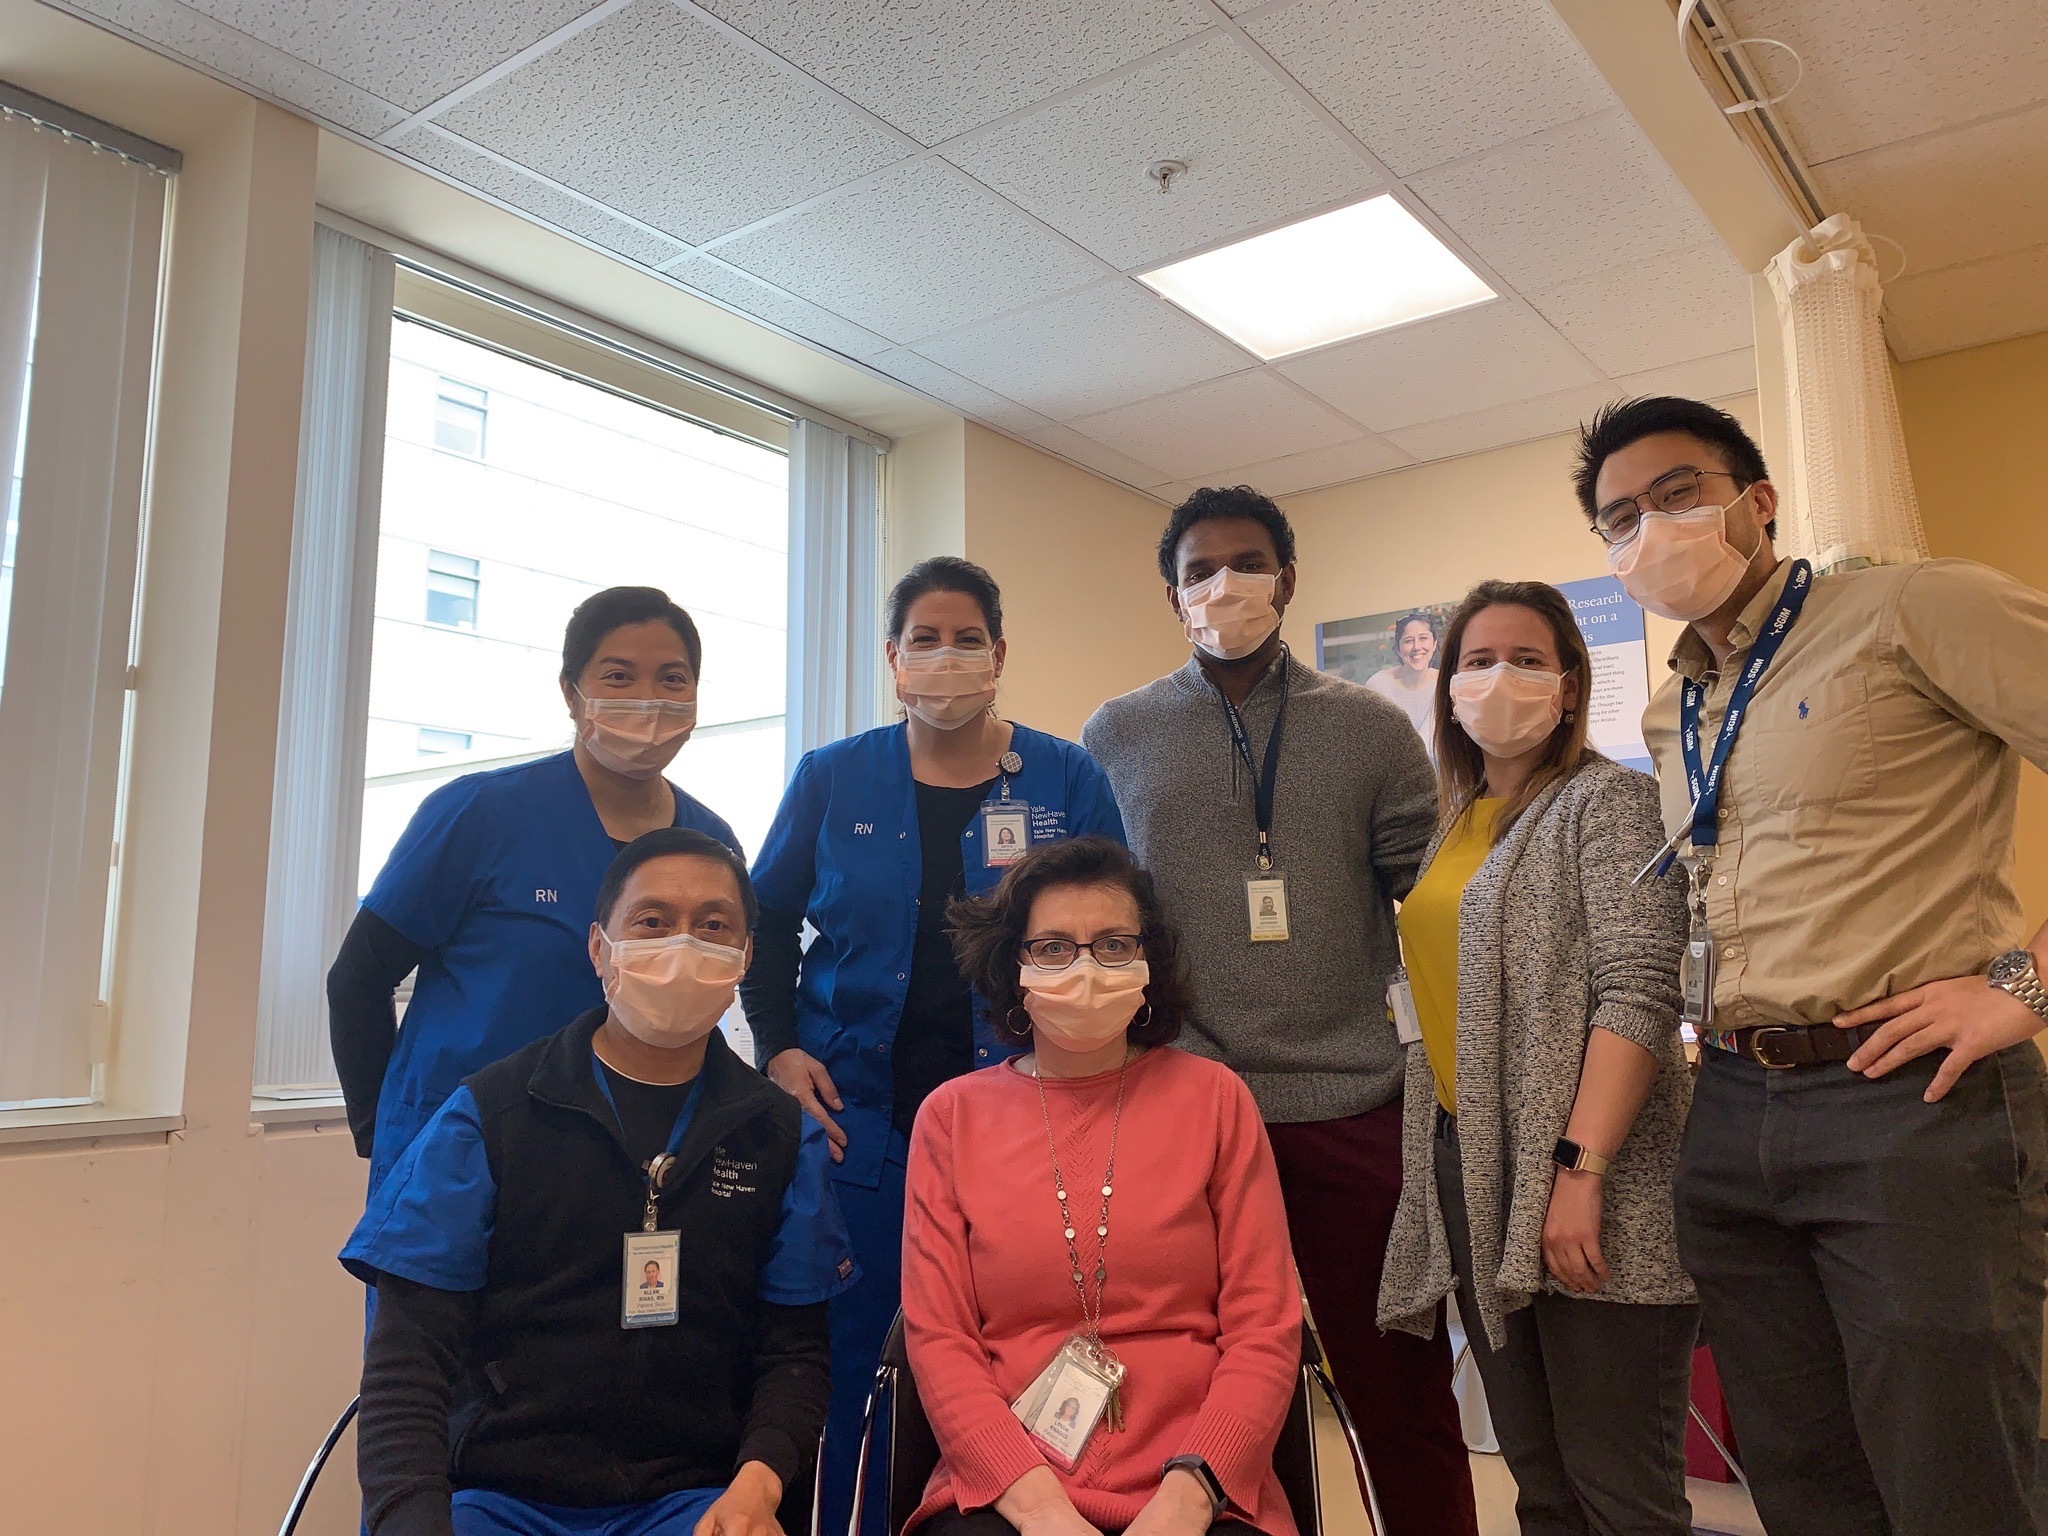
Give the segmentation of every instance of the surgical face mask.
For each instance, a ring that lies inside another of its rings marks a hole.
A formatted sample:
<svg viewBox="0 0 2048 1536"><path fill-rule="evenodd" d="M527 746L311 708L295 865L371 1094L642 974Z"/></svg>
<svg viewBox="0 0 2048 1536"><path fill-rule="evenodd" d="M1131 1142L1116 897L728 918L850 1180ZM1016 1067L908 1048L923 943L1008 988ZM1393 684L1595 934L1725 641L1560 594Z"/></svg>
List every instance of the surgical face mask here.
<svg viewBox="0 0 2048 1536"><path fill-rule="evenodd" d="M1756 551L1745 555L1728 544L1723 527L1726 510L1750 494L1753 485L1728 505L1700 507L1683 512L1642 514L1634 538L1608 549L1609 566L1631 597L1647 610L1688 624L1715 612L1733 594Z"/></svg>
<svg viewBox="0 0 2048 1536"><path fill-rule="evenodd" d="M993 650L942 647L916 651L899 649L895 670L896 694L908 712L929 726L943 730L959 729L983 713L996 698Z"/></svg>
<svg viewBox="0 0 2048 1536"><path fill-rule="evenodd" d="M1449 683L1453 716L1471 739L1485 751L1499 758L1517 757L1542 745L1562 718L1562 675L1502 662L1488 669L1456 672Z"/></svg>
<svg viewBox="0 0 2048 1536"><path fill-rule="evenodd" d="M1204 580L1179 590L1185 635L1191 643L1217 659L1236 660L1254 653L1282 622L1273 601L1277 583L1277 575L1244 573L1225 567Z"/></svg>
<svg viewBox="0 0 2048 1536"><path fill-rule="evenodd" d="M601 934L608 963L602 986L612 1012L629 1033L651 1047L676 1050L706 1037L731 1005L746 964L746 950L715 945L686 934L638 940L615 940Z"/></svg>
<svg viewBox="0 0 2048 1536"><path fill-rule="evenodd" d="M1140 1008L1150 969L1142 958L1122 967L1103 967L1085 953L1064 969L1049 970L1026 964L1020 966L1019 978L1024 994L1024 1006L1036 1029L1067 1050L1084 1051L1102 1047L1125 1031Z"/></svg>
<svg viewBox="0 0 2048 1536"><path fill-rule="evenodd" d="M644 781L658 776L680 751L695 727L698 706L694 700L619 698L581 696L584 710L577 739L600 765L623 776Z"/></svg>

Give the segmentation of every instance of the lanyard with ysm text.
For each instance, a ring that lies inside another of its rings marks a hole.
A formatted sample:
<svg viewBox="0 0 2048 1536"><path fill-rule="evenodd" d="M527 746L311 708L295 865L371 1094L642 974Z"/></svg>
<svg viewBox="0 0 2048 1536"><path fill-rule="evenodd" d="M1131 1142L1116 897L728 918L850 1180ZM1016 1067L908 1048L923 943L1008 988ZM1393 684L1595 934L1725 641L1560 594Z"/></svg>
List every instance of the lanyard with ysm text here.
<svg viewBox="0 0 2048 1536"><path fill-rule="evenodd" d="M1699 683L1687 677L1681 685L1680 716L1680 743L1693 805L1687 832L1694 849L1711 850L1718 844L1718 802L1725 766L1752 697L1765 672L1796 621L1811 588L1812 568L1804 559L1794 562L1779 600L1752 645L1750 654L1731 692L1710 763L1703 764L1700 748L1700 715L1705 693Z"/></svg>
<svg viewBox="0 0 2048 1536"><path fill-rule="evenodd" d="M1277 662L1280 672L1278 706L1266 745L1262 769L1254 759L1249 735L1242 714L1226 695L1218 688L1235 749L1251 777L1254 788L1254 806L1258 840L1257 864L1260 870L1270 870L1273 865L1270 842L1281 740L1289 693L1291 654L1283 644Z"/></svg>

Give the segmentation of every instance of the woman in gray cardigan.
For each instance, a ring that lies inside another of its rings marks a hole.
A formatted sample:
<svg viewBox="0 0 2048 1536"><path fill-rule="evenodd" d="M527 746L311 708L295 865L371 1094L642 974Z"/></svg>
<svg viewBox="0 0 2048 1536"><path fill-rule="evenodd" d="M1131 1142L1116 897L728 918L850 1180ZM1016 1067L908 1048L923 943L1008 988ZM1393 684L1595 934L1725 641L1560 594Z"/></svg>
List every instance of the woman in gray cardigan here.
<svg viewBox="0 0 2048 1536"><path fill-rule="evenodd" d="M1589 750L1583 709L1593 686L1589 655L1563 595L1544 583L1486 583L1467 596L1445 634L1436 721L1442 823L1400 917L1408 995L1394 1000L1421 1030L1408 1052L1404 1120L1404 1186L1389 1245L1379 1306L1380 1325L1429 1336L1445 1295L1456 1290L1502 1448L1516 1481L1523 1536L1684 1536L1691 1528L1682 1446L1698 1305L1676 1255L1671 1184L1691 1088L1678 1034L1678 966L1686 931L1682 892L1674 878L1630 882L1664 842L1654 782Z"/></svg>

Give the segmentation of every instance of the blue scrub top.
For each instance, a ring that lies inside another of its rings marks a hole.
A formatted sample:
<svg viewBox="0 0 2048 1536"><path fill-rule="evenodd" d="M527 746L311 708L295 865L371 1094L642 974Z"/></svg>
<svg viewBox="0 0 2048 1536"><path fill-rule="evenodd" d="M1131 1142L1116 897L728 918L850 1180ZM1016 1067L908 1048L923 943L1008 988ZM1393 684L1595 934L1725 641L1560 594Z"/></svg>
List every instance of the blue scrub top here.
<svg viewBox="0 0 2048 1536"><path fill-rule="evenodd" d="M618 849L602 825L570 751L524 764L460 777L426 798L394 848L363 905L412 942L427 948L381 1089L370 1175L373 1191L461 1079L549 1034L605 1000L586 948L599 885ZM705 832L744 855L728 823L677 787L675 825Z"/></svg>
<svg viewBox="0 0 2048 1536"><path fill-rule="evenodd" d="M800 762L752 872L757 894L766 908L803 913L817 935L804 952L797 995L798 1044L827 1068L846 1105L833 1115L849 1138L844 1161L833 1168L834 1179L877 1189L893 1127L893 1072L889 1056L907 994L924 869L906 725L898 722L810 751ZM1095 833L1125 842L1124 829L1107 777L1082 746L1015 724L1010 748L1023 762L1019 773L996 780L987 797L1029 804L1032 846ZM962 836L965 887L971 895L992 889L1004 871L984 858L978 814ZM995 1064L1020 1051L996 1038L977 999L974 1024L976 1066Z"/></svg>

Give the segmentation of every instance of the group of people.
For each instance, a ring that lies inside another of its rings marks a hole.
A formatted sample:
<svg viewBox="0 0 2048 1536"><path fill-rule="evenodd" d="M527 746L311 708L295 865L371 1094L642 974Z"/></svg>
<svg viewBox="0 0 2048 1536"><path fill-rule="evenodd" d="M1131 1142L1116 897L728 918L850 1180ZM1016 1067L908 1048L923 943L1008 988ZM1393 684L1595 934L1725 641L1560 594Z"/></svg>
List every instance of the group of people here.
<svg viewBox="0 0 2048 1536"><path fill-rule="evenodd" d="M1360 1431L1389 1536L1477 1532L1443 1304L1456 1295L1529 1536L1689 1532L1682 1443L1694 1340L1712 1344L1761 1518L1781 1536L2030 1534L2048 1244L2047 931L2024 936L2011 871L2019 760L2048 767L2048 598L1983 567L1953 560L1819 575L1774 551L1776 492L1741 425L1704 403L1659 397L1609 407L1585 429L1572 493L1632 596L1686 626L1644 723L1658 778L1615 766L1587 744L1591 662L1565 599L1542 582L1483 581L1404 666L1430 681L1428 718L1299 662L1283 634L1297 573L1294 533L1277 505L1247 487L1195 492L1159 539L1159 573L1192 647L1185 667L1099 707L1076 745L1001 717L1007 643L996 582L963 559L924 560L890 594L885 648L905 718L806 754L750 871L725 824L661 776L690 735L703 653L689 616L647 587L600 592L570 620L560 681L576 744L558 757L458 780L427 799L365 902L328 980L336 1055L371 1195L342 1260L372 1286L358 1452L366 1525L376 1536L772 1536L817 1455L822 1535L851 1529L863 1407L897 1313L941 1459L909 1528L939 1536L1296 1536L1271 1460L1297 1381L1304 1300ZM716 1030L737 996L755 1038L757 1073ZM881 1536L886 1501L869 1493L852 1536ZM418 970L402 1029L393 992Z"/></svg>

